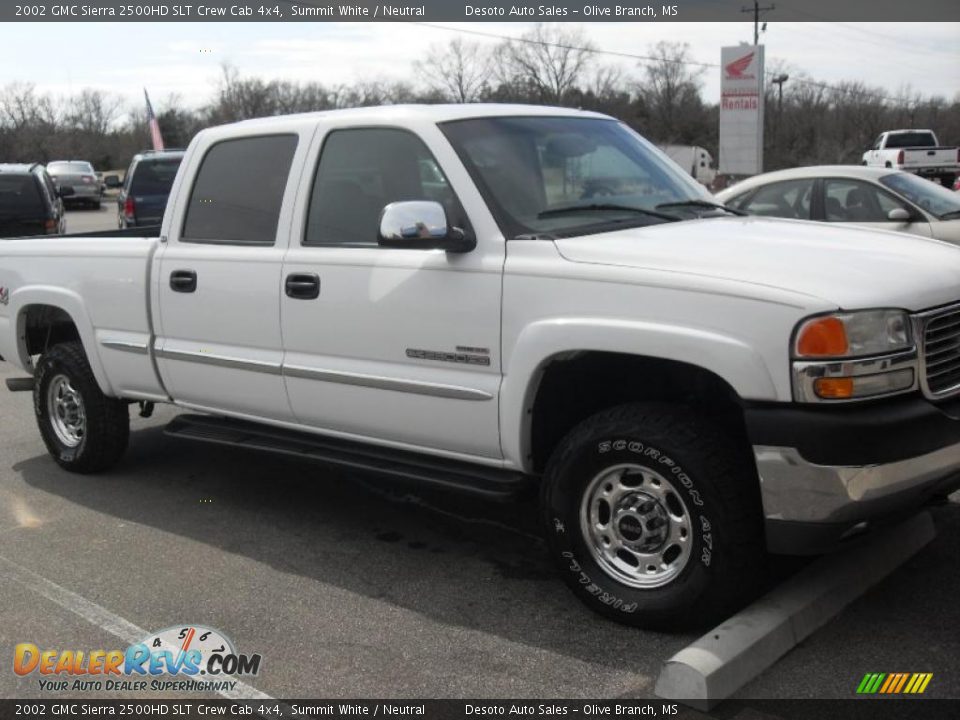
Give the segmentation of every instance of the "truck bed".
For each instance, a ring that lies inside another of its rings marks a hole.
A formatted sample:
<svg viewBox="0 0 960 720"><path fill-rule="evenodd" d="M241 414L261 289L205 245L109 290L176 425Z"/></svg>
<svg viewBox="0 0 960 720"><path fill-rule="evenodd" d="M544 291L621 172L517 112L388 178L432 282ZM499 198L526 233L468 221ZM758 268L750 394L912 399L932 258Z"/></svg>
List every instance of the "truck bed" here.
<svg viewBox="0 0 960 720"><path fill-rule="evenodd" d="M69 315L91 357L91 364L101 386L112 394L132 397L155 396L163 393L147 351L152 333L148 288L149 266L154 250L159 244L158 236L144 237L144 233L157 228L136 228L136 233L120 230L78 235L7 239L0 243L0 357L31 374L30 357L19 344L18 323L26 323L29 317L43 306L58 307Z"/></svg>

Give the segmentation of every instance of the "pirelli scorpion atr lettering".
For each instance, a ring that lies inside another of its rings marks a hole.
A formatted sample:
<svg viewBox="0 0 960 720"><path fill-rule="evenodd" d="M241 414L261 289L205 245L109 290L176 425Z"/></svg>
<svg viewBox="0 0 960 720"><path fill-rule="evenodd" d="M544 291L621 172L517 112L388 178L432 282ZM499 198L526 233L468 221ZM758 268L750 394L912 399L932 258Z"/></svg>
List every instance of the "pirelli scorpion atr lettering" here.
<svg viewBox="0 0 960 720"><path fill-rule="evenodd" d="M130 404L175 403L183 412L166 427L172 438L254 447L502 501L538 494L540 520L556 570L578 599L599 613L627 624L658 628L708 625L751 600L764 585L765 553L818 553L956 488L960 482L960 420L948 409L960 395L960 250L942 243L873 230L748 216L717 203L697 181L641 136L614 118L586 111L523 105L464 104L367 108L259 119L202 130L176 157L160 229L131 235L140 215L131 211L123 234L4 241L0 246L0 356L26 374L8 386L31 390L38 429L54 461L70 472L91 473L110 469L127 451ZM187 649L177 627L126 651L46 649L25 638L16 658L18 672L43 682L228 682L260 668L259 655L236 652L222 635L197 627ZM730 79L754 82L760 55L749 48L732 53L722 69ZM858 693L896 694L901 682L870 676ZM921 694L926 679L902 686ZM887 132L879 153L897 139Z"/></svg>

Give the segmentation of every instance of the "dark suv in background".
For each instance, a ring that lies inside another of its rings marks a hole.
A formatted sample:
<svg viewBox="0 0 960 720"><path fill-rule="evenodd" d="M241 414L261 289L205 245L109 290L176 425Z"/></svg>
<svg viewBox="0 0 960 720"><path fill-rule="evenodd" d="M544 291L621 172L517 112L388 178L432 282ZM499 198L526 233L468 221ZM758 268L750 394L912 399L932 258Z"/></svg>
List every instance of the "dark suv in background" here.
<svg viewBox="0 0 960 720"><path fill-rule="evenodd" d="M0 237L14 237L65 234L66 224L61 196L66 197L73 195L73 188L69 186L56 187L43 166L38 163L28 164L0 164Z"/></svg>
<svg viewBox="0 0 960 720"><path fill-rule="evenodd" d="M125 176L118 198L118 228L160 225L172 184L184 155L184 150L166 150L164 151L145 151L134 156Z"/></svg>

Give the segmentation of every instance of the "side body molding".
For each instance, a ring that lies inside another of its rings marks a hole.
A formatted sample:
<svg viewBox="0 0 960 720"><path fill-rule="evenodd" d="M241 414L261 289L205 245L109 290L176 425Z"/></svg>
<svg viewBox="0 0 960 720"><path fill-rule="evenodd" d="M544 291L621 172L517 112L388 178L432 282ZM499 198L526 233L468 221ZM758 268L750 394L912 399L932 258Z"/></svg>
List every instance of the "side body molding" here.
<svg viewBox="0 0 960 720"><path fill-rule="evenodd" d="M506 459L526 471L531 471L530 450L531 416L526 412L534 403L543 369L557 356L576 351L612 352L677 361L698 366L715 374L727 382L741 397L753 399L776 399L776 390L774 380L760 355L742 340L709 330L650 322L582 317L543 319L525 326L509 353L505 352L505 372L502 386L500 411L502 448Z"/></svg>

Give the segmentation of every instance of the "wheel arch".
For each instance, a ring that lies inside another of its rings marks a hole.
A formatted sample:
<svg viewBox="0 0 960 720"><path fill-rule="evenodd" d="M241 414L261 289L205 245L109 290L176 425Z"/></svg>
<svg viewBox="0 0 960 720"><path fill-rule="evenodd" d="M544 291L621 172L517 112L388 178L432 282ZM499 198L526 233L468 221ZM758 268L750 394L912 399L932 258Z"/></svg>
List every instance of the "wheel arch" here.
<svg viewBox="0 0 960 720"><path fill-rule="evenodd" d="M34 370L34 357L56 343L75 340L81 343L98 385L103 393L110 396L115 395L107 377L96 349L96 333L80 297L64 289L54 288L32 289L23 287L16 295L16 317L17 353L20 367L31 374Z"/></svg>
<svg viewBox="0 0 960 720"><path fill-rule="evenodd" d="M556 443L576 424L604 408L635 401L691 401L716 410L736 421L736 431L743 427L742 399L777 399L776 384L759 354L739 339L703 330L638 322L599 321L590 319L580 321L553 321L528 327L521 335L508 364L501 393L501 428L504 456L527 472L540 473Z"/></svg>

